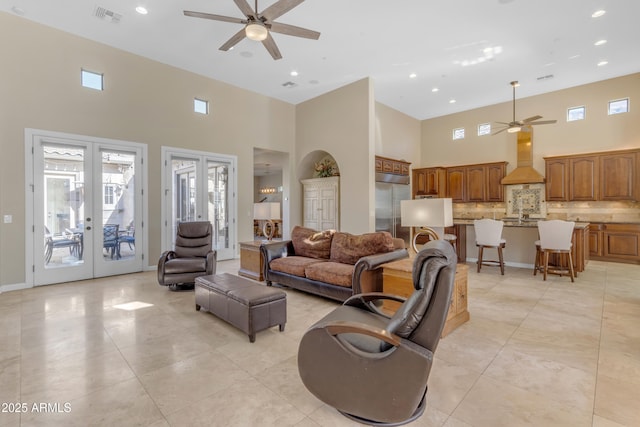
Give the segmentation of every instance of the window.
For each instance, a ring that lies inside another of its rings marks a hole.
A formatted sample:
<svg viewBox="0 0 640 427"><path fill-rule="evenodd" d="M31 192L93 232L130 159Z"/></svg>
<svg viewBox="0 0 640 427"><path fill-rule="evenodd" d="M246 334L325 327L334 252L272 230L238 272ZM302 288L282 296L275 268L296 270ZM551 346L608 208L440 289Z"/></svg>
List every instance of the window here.
<svg viewBox="0 0 640 427"><path fill-rule="evenodd" d="M194 110L196 113L203 114L208 114L208 101L203 100L195 98L194 101Z"/></svg>
<svg viewBox="0 0 640 427"><path fill-rule="evenodd" d="M611 115L616 114L625 113L629 111L629 98L624 98L626 99L621 99L610 101L609 100L608 114Z"/></svg>
<svg viewBox="0 0 640 427"><path fill-rule="evenodd" d="M105 184L104 187L104 205L107 206L113 206L115 203L115 189L113 185L109 184Z"/></svg>
<svg viewBox="0 0 640 427"><path fill-rule="evenodd" d="M93 89L103 91L103 74L96 73L82 69L81 70L81 80L82 86Z"/></svg>
<svg viewBox="0 0 640 427"><path fill-rule="evenodd" d="M585 119L586 112L586 108L583 106L579 106L581 107L576 107L568 108L567 113L567 120L568 122L572 121L583 120Z"/></svg>
<svg viewBox="0 0 640 427"><path fill-rule="evenodd" d="M453 140L464 139L465 135L465 129L463 128L457 128L453 130Z"/></svg>
<svg viewBox="0 0 640 427"><path fill-rule="evenodd" d="M490 135L491 131L491 124L489 123L485 123L483 124L479 124L477 130L477 132L478 136L489 135Z"/></svg>

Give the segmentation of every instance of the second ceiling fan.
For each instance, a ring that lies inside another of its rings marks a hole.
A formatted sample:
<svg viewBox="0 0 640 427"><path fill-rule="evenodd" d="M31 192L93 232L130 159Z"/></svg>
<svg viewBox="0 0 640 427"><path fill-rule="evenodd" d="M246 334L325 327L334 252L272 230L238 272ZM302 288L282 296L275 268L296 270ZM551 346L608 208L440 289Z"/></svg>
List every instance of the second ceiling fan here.
<svg viewBox="0 0 640 427"><path fill-rule="evenodd" d="M246 37L252 40L261 41L274 60L282 59L282 56L275 42L271 36L270 32L278 33L317 40L321 36L319 32L291 25L274 22L273 21L303 2L305 0L280 0L268 7L259 14L258 9L258 1L255 0L255 9L252 9L247 0L233 0L245 16L245 19L192 11L183 11L185 16L235 23L246 25L218 49L226 52Z"/></svg>
<svg viewBox="0 0 640 427"><path fill-rule="evenodd" d="M512 133L519 132L523 127L536 125L549 124L553 124L557 122L557 120L549 120L539 121L543 117L539 115L534 116L521 120L516 120L515 105L515 88L519 85L518 81L512 81L510 83L513 89L513 120L510 122L495 122L504 126L504 127L492 134L495 135L505 131Z"/></svg>

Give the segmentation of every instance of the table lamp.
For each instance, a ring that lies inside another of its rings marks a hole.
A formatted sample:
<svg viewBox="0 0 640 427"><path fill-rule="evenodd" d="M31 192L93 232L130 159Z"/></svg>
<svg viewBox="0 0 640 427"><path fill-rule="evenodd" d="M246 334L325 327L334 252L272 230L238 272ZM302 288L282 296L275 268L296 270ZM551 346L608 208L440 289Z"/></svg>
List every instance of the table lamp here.
<svg viewBox="0 0 640 427"><path fill-rule="evenodd" d="M417 254L418 251L416 242L419 235L428 235L435 240L439 240L444 234L444 228L453 225L452 198L424 198L426 199L404 200L401 201L401 226L420 228L415 234L412 243L412 247Z"/></svg>
<svg viewBox="0 0 640 427"><path fill-rule="evenodd" d="M254 211L253 216L254 220L265 221L262 229L263 233L270 242L272 240L275 230L275 225L273 220L280 219L280 203L276 202L269 202L267 203L254 203Z"/></svg>

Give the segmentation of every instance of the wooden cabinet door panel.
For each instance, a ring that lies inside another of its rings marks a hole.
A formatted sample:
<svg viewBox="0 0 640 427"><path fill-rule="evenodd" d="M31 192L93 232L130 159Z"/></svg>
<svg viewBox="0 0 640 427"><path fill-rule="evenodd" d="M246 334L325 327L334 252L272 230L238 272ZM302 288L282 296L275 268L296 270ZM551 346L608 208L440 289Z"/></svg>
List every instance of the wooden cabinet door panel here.
<svg viewBox="0 0 640 427"><path fill-rule="evenodd" d="M482 166L470 166L466 168L466 178L467 194L466 201L472 201L481 202L485 201L485 190L486 186L485 179L485 168Z"/></svg>
<svg viewBox="0 0 640 427"><path fill-rule="evenodd" d="M506 169L506 164L491 165L487 166L485 174L487 185L486 192L485 190L486 201L495 202L499 202L504 201L504 187L501 182L505 175Z"/></svg>
<svg viewBox="0 0 640 427"><path fill-rule="evenodd" d="M558 159L554 160L548 160L545 162L546 166L546 201L568 201L569 197L568 194L569 180L568 161L565 159Z"/></svg>
<svg viewBox="0 0 640 427"><path fill-rule="evenodd" d="M599 166L597 157L593 156L591 157L573 158L569 160L570 170L570 195L569 199L572 201L593 201L598 200L598 194Z"/></svg>
<svg viewBox="0 0 640 427"><path fill-rule="evenodd" d="M636 200L635 182L636 180L636 153L623 153L625 154L610 155L602 156L600 160L600 199L613 201L618 200Z"/></svg>
<svg viewBox="0 0 640 427"><path fill-rule="evenodd" d="M451 198L453 202L466 202L465 187L465 168L447 168L447 196Z"/></svg>
<svg viewBox="0 0 640 427"><path fill-rule="evenodd" d="M638 251L639 243L638 234L628 234L610 233L605 231L604 234L605 247L604 256L611 256L623 258L638 258L640 255Z"/></svg>
<svg viewBox="0 0 640 427"><path fill-rule="evenodd" d="M427 188L426 169L413 169L413 177L412 182L413 190L412 188L413 198L414 198L418 195L426 194Z"/></svg>

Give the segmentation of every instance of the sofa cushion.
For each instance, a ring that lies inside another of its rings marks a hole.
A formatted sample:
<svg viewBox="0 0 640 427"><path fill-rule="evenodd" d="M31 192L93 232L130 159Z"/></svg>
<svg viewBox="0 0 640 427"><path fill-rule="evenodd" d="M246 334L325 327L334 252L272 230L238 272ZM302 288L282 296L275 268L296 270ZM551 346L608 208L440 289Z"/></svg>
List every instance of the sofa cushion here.
<svg viewBox="0 0 640 427"><path fill-rule="evenodd" d="M341 263L354 264L362 257L382 253L390 252L394 250L393 238L389 232L381 231L382 232L368 233L357 235L341 232L336 232L332 239L330 260Z"/></svg>
<svg viewBox="0 0 640 427"><path fill-rule="evenodd" d="M288 256L274 259L269 263L269 268L274 271L290 274L301 277L305 277L305 270L309 265L319 263L323 264L327 261L314 258L295 256Z"/></svg>
<svg viewBox="0 0 640 427"><path fill-rule="evenodd" d="M329 262L318 263L307 266L305 270L306 277L309 279L344 287L352 287L352 278L355 267L354 265L334 262L329 261Z"/></svg>
<svg viewBox="0 0 640 427"><path fill-rule="evenodd" d="M294 249L296 255L307 257L322 259L329 259L331 247L332 237L336 230L315 231L314 229L296 226L292 230L291 238Z"/></svg>

